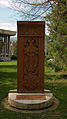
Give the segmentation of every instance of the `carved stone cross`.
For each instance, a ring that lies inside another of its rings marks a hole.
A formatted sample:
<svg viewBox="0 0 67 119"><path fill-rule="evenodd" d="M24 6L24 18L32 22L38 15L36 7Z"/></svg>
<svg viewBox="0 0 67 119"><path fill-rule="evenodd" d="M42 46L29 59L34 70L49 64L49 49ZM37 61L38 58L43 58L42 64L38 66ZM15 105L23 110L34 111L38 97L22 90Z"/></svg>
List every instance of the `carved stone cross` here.
<svg viewBox="0 0 67 119"><path fill-rule="evenodd" d="M17 90L19 92L33 92L31 93L38 92L44 92L44 39L45 31L43 30L45 30L44 26L45 28L45 23L43 22L18 22L18 65L17 63L18 70L17 68L18 72L17 79L18 77Z"/></svg>

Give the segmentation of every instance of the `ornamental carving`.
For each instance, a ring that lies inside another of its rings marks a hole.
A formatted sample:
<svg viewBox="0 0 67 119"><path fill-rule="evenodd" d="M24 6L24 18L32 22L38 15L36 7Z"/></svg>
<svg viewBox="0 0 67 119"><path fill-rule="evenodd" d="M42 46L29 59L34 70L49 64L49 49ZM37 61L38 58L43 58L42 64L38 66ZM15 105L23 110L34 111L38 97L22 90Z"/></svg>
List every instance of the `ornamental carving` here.
<svg viewBox="0 0 67 119"><path fill-rule="evenodd" d="M31 87L27 87L26 83L27 84L30 80L31 85L33 82L33 88L36 88L38 86L34 84L38 82L37 78L38 80L38 61L39 57L38 59L39 53L39 49L38 45L39 47L39 43L38 39L37 39L30 37L24 40L24 49L23 47L24 51L23 50L24 56L23 54L24 58L24 69L23 67L24 71L23 79L25 79L23 81L25 86L24 86L26 90L26 88L30 89L28 88L32 89L32 85L29 86Z"/></svg>
<svg viewBox="0 0 67 119"><path fill-rule="evenodd" d="M17 23L18 39L18 43L17 43L18 45L17 50L18 48L17 52L18 56L17 54L17 92L20 93L43 93L44 91L44 40L45 34L44 36L45 32L45 23L40 21L41 22L37 21L18 21Z"/></svg>

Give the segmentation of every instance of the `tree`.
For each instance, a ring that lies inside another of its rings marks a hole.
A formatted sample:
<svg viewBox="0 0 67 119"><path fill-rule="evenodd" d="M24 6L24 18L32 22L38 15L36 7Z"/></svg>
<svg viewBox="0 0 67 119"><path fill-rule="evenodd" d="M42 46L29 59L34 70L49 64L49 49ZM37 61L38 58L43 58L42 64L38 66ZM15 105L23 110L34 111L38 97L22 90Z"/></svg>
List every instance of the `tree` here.
<svg viewBox="0 0 67 119"><path fill-rule="evenodd" d="M46 19L48 27L49 32L50 32L48 40L50 40L49 45L50 45L49 49L49 53L54 57L55 63L55 69L59 70L66 67L67 61L66 62L67 56L67 39L66 41L67 36L66 31L67 31L66 27L67 23L67 15L66 17L67 11L67 0L14 0L12 5L16 11L17 10L19 13L19 17L20 15L21 20L44 20Z"/></svg>
<svg viewBox="0 0 67 119"><path fill-rule="evenodd" d="M10 47L11 54L15 56L17 56L17 41L12 41L12 43Z"/></svg>
<svg viewBox="0 0 67 119"><path fill-rule="evenodd" d="M14 55L17 56L17 42L16 40L14 47Z"/></svg>
<svg viewBox="0 0 67 119"><path fill-rule="evenodd" d="M52 10L50 9L53 7L53 3L54 5L56 0L13 0L11 4L12 8L14 8L15 11L17 11L20 18L20 19L25 20L40 20L38 19L43 20L44 20L46 16L46 13Z"/></svg>
<svg viewBox="0 0 67 119"><path fill-rule="evenodd" d="M67 57L67 32L66 34L67 30L67 26L66 28L67 24L67 18L66 13L67 15L67 10L66 6L67 8L67 4L66 0L60 0L60 1L58 0L57 4L54 5L52 10L51 13L50 13L47 15L48 27L50 33L49 36L50 41L51 39L50 46L50 54L54 57L55 61L55 69L58 70L65 68L64 69L67 67L67 59L66 61Z"/></svg>

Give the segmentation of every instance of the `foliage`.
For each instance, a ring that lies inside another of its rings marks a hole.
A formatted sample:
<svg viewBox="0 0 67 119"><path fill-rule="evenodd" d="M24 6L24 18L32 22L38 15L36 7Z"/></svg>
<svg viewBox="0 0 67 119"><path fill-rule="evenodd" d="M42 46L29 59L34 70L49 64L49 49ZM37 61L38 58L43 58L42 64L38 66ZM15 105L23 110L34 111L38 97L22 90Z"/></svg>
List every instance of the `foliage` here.
<svg viewBox="0 0 67 119"><path fill-rule="evenodd" d="M16 40L14 47L14 55L17 56L17 42Z"/></svg>
<svg viewBox="0 0 67 119"><path fill-rule="evenodd" d="M62 69L66 70L67 64L67 59L66 61L67 57L67 35L66 33L67 29L66 25L67 26L67 0L31 0L33 1L29 0L13 0L12 3L12 7L19 12L19 18L22 20L38 20L36 19L41 20L45 20L45 18L46 18L49 32L50 32L49 36L46 36L46 38L48 42L47 46L48 46L47 50L45 54L51 55L53 58L55 62L54 66L56 71L58 71ZM47 16L48 17L46 17L46 13L48 13Z"/></svg>
<svg viewBox="0 0 67 119"><path fill-rule="evenodd" d="M17 41L13 41L11 47L10 46L11 53L12 55L17 56Z"/></svg>
<svg viewBox="0 0 67 119"><path fill-rule="evenodd" d="M13 60L17 60L17 56L16 55L12 55L11 59Z"/></svg>
<svg viewBox="0 0 67 119"><path fill-rule="evenodd" d="M51 13L47 14L48 29L50 33L48 37L49 47L49 51L48 51L51 56L53 56L53 57L55 61L55 67L56 71L62 69L66 69L67 65L67 32L66 34L67 30L67 26L66 28L67 24L67 15L66 17L67 11L67 4L66 0L59 0L61 1L56 1L58 2L54 5L52 10Z"/></svg>

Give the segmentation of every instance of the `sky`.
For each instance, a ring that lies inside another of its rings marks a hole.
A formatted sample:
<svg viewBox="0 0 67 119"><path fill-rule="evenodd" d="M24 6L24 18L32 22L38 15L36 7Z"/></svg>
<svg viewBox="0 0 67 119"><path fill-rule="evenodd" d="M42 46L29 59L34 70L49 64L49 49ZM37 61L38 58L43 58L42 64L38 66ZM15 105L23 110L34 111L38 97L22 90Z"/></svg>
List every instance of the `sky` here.
<svg viewBox="0 0 67 119"><path fill-rule="evenodd" d="M9 0L0 0L0 29L3 29L16 31L17 29L16 23L17 24L16 22L18 21L14 18L14 11L11 9L9 4ZM8 2L7 3L7 1L8 1Z"/></svg>
<svg viewBox="0 0 67 119"><path fill-rule="evenodd" d="M13 0L0 0L0 29L4 29L8 30L17 31L17 18L14 16L16 15L13 9L12 8L10 2ZM46 33L48 36L47 25L46 27ZM19 19L19 18L18 17L18 19Z"/></svg>

